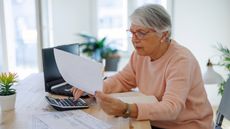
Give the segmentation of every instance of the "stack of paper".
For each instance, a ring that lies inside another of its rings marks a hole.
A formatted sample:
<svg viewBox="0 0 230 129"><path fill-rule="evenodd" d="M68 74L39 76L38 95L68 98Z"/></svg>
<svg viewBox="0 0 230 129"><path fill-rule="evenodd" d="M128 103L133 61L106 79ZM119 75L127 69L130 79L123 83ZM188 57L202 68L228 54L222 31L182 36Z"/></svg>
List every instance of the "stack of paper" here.
<svg viewBox="0 0 230 129"><path fill-rule="evenodd" d="M32 126L33 129L107 129L111 128L111 125L108 124L86 113L80 110L76 110L76 111L55 112L43 113L44 114L33 115L33 119Z"/></svg>
<svg viewBox="0 0 230 129"><path fill-rule="evenodd" d="M111 94L111 96L117 98L126 103L132 104L133 103L154 103L158 102L157 98L154 96L147 96L139 92L126 92L122 93L115 93Z"/></svg>

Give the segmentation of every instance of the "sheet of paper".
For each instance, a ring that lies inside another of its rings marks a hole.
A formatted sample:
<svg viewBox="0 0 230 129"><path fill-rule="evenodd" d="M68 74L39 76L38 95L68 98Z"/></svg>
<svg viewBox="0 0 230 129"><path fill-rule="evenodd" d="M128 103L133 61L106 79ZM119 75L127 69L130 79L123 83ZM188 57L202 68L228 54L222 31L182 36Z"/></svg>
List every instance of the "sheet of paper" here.
<svg viewBox="0 0 230 129"><path fill-rule="evenodd" d="M104 122L84 112L80 110L76 110L76 111L55 112L50 112L42 114L34 115L33 118L37 120L36 121L37 126L35 125L32 126L36 129L39 129L38 126L47 129L107 129L111 128L111 125Z"/></svg>
<svg viewBox="0 0 230 129"><path fill-rule="evenodd" d="M33 116L32 119L32 125L30 127L33 129L50 129L47 124L39 119L35 116Z"/></svg>
<svg viewBox="0 0 230 129"><path fill-rule="evenodd" d="M56 63L60 73L66 82L73 86L74 86L88 93L93 94L96 92L94 91L102 91L103 85L102 74L103 66L102 64L92 60L82 57L63 51L62 50L54 49L54 52Z"/></svg>
<svg viewBox="0 0 230 129"><path fill-rule="evenodd" d="M115 93L111 94L111 96L117 98L126 103L131 103L129 104L136 103L154 103L158 102L157 98L154 96L147 96L139 92L124 92L122 93Z"/></svg>
<svg viewBox="0 0 230 129"><path fill-rule="evenodd" d="M117 97L117 98L126 103L132 104L133 103L154 103L158 102L155 96L130 96L128 97Z"/></svg>

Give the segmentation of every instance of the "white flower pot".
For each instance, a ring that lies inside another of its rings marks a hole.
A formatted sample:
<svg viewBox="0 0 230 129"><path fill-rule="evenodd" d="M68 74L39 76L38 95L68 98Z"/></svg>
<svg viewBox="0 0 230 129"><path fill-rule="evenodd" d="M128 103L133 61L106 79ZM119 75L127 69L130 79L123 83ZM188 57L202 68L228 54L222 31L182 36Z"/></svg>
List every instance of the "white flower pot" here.
<svg viewBox="0 0 230 129"><path fill-rule="evenodd" d="M14 95L4 96L0 96L0 100L1 110L4 111L9 111L14 109L15 108L16 94L12 94Z"/></svg>

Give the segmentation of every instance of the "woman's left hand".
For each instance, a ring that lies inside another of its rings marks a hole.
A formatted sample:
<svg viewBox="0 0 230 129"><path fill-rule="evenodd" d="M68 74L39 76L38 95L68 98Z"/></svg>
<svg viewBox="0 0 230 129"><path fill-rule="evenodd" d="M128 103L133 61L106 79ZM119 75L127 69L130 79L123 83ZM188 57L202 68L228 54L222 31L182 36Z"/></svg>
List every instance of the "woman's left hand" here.
<svg viewBox="0 0 230 129"><path fill-rule="evenodd" d="M118 116L122 116L125 111L127 107L127 105L125 103L118 99L112 97L108 95L101 92L97 91L95 95L95 96L101 107L107 114L112 115Z"/></svg>

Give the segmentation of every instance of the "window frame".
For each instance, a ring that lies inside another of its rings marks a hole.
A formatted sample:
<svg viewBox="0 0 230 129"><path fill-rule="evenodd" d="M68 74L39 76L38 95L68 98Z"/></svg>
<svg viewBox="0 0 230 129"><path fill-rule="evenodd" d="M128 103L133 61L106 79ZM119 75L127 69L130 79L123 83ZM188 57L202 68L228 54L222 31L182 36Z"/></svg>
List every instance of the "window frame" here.
<svg viewBox="0 0 230 129"><path fill-rule="evenodd" d="M7 33L6 28L7 26L5 22L5 17L6 19L5 12L5 4L6 0L0 0L0 18L1 16L0 23L0 57L1 55L0 61L1 59L0 64L1 62L0 66L3 66L0 68L0 72L5 72L14 70L14 67L13 69L8 65L12 65L10 62L9 47L7 43ZM41 0L35 0L35 12L36 16L35 16L37 35L36 49L37 51L37 60L38 72L41 72L42 70L42 59L41 55L42 41L41 17L42 17L41 7Z"/></svg>
<svg viewBox="0 0 230 129"><path fill-rule="evenodd" d="M1 45L0 49L1 55L0 53L1 59L0 57L1 61L1 63L0 61L2 68L1 67L0 71L7 71L9 70L8 65L8 60L7 47L6 38L5 23L4 7L4 0L1 0L0 3L0 18L1 16L0 23L0 47Z"/></svg>

